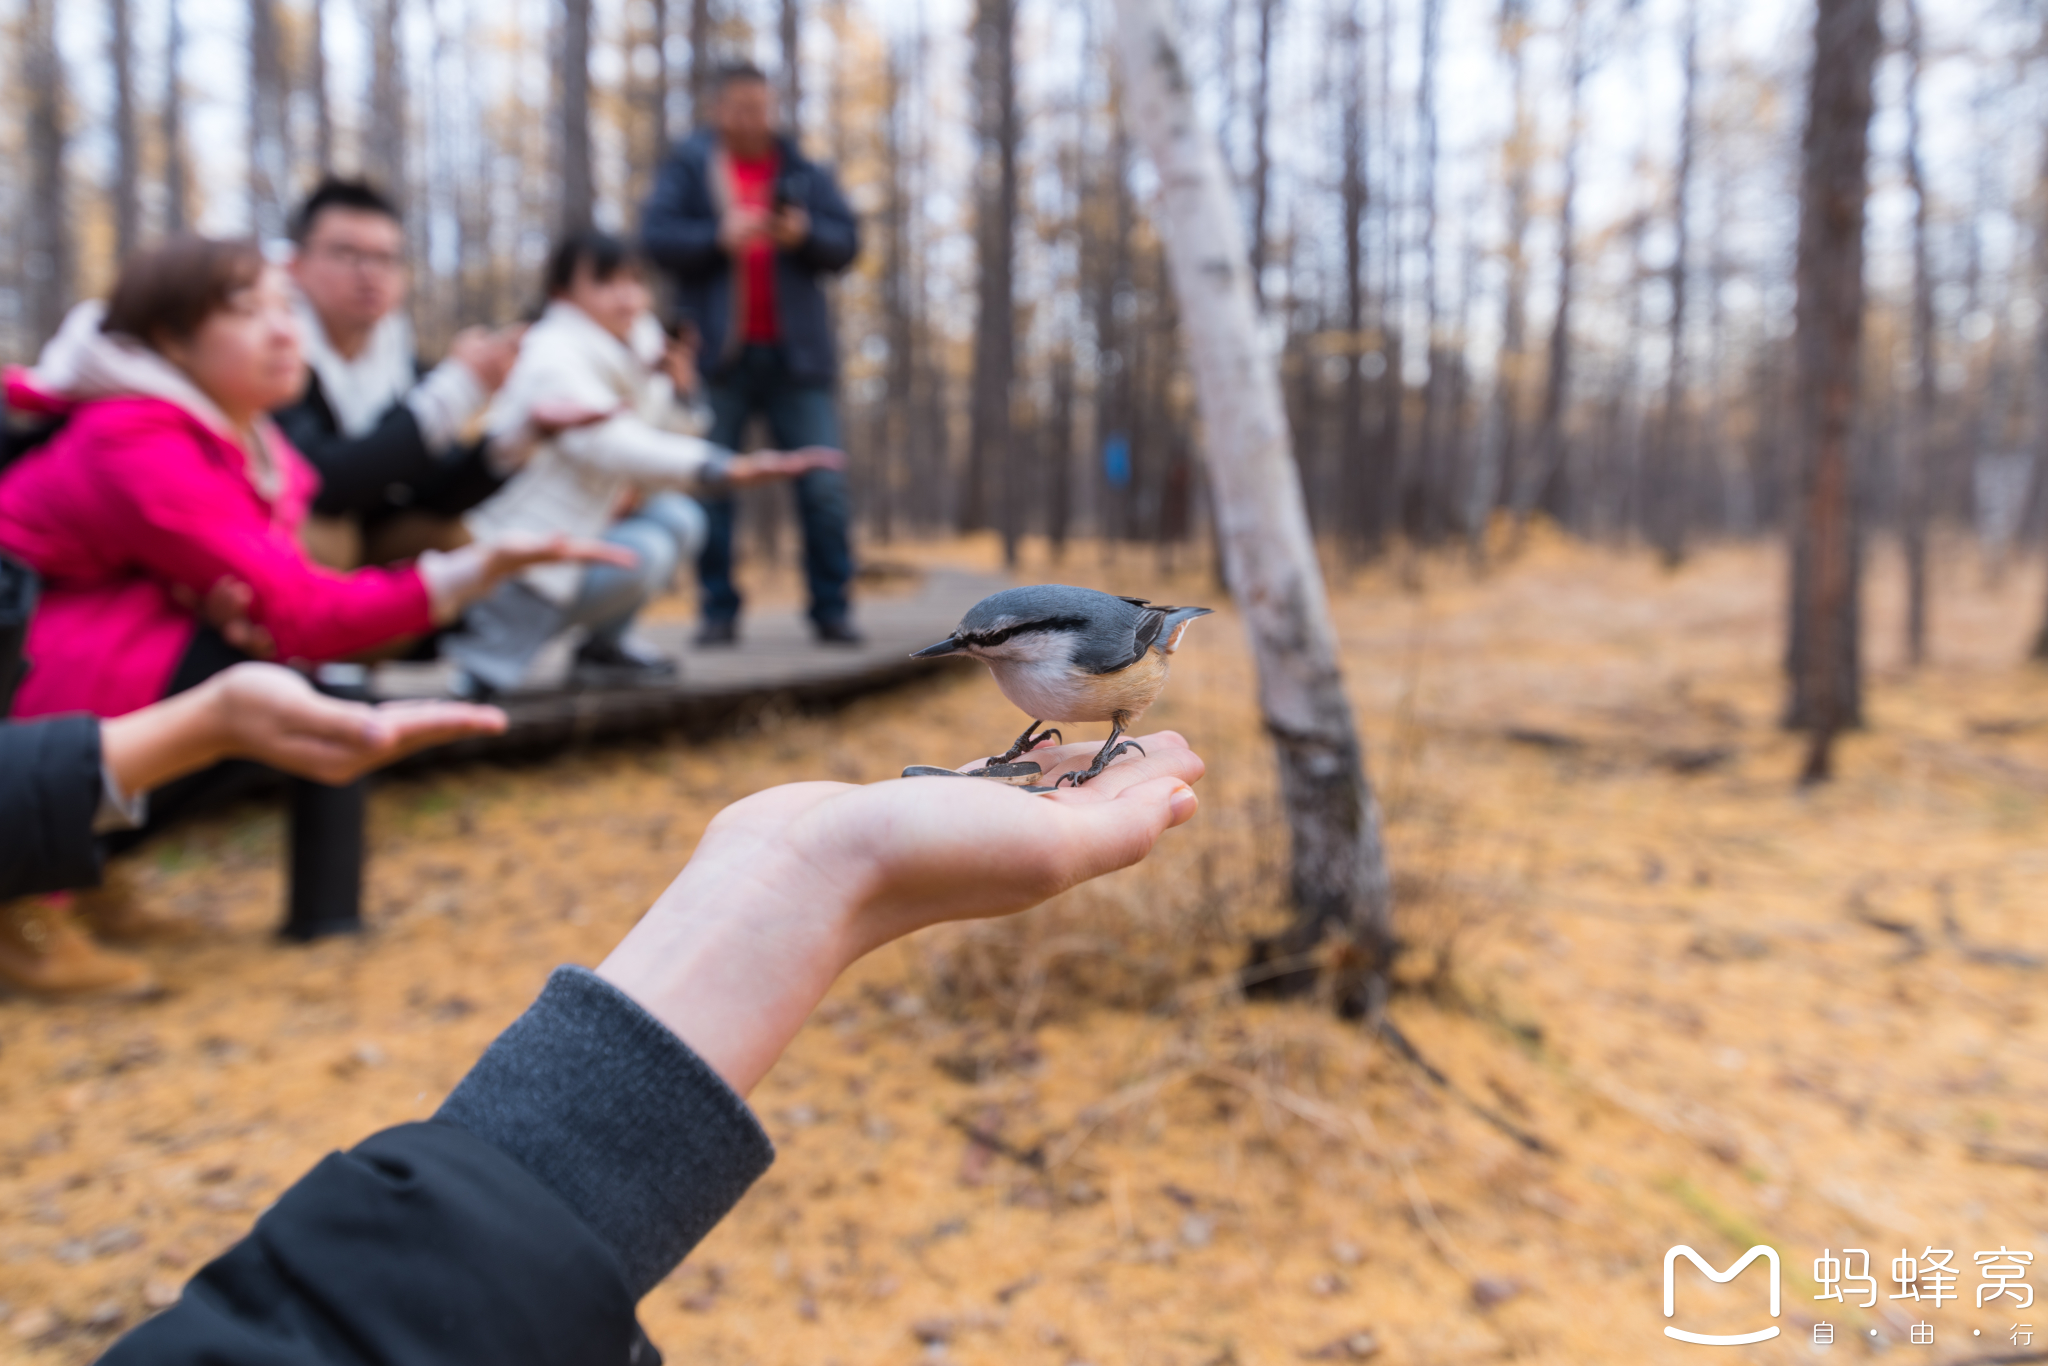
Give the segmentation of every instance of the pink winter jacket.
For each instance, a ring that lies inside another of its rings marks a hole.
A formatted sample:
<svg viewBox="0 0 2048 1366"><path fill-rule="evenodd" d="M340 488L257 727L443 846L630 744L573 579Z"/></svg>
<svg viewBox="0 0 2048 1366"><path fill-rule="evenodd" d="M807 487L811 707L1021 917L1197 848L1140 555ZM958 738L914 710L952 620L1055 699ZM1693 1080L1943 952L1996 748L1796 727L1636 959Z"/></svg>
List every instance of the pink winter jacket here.
<svg viewBox="0 0 2048 1366"><path fill-rule="evenodd" d="M250 619L273 637L280 661L328 661L431 628L429 594L416 568L369 568L344 575L308 560L295 536L318 487L318 476L274 428L264 431L277 468L276 493L267 499L253 484L242 448L188 408L160 397L121 396L81 402L57 436L0 475L0 548L39 571L44 587L25 642L31 669L16 698L15 716L26 717L81 710L111 718L161 699L198 623L171 591L180 586L199 599L225 577L251 589ZM68 405L32 388L18 371L8 377L9 403L48 410Z"/></svg>

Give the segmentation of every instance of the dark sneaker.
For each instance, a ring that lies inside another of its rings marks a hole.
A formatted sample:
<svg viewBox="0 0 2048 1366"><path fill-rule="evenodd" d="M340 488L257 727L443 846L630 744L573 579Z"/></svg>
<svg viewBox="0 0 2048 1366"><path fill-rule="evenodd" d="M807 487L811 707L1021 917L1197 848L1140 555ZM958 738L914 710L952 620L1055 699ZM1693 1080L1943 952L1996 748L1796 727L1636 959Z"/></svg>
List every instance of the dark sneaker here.
<svg viewBox="0 0 2048 1366"><path fill-rule="evenodd" d="M622 642L593 642L580 646L573 659L571 677L578 684L602 686L628 686L666 683L674 680L678 672L677 662L666 656L638 649Z"/></svg>
<svg viewBox="0 0 2048 1366"><path fill-rule="evenodd" d="M739 634L736 619L717 620L707 619L702 622L693 642L700 647L732 646L738 644Z"/></svg>
<svg viewBox="0 0 2048 1366"><path fill-rule="evenodd" d="M813 623L816 640L821 644L857 647L865 645L865 638L846 617L819 620Z"/></svg>

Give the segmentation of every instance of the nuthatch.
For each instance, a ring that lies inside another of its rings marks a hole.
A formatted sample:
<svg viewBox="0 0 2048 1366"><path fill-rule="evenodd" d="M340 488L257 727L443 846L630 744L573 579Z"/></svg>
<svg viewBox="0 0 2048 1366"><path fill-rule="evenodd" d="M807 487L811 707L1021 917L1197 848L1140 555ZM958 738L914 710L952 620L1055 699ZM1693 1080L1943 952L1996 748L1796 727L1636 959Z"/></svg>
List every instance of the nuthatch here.
<svg viewBox="0 0 2048 1366"><path fill-rule="evenodd" d="M1050 736L1063 738L1056 729L1038 730L1046 721L1111 722L1111 734L1085 773L1062 775L1079 787L1127 749L1142 748L1120 737L1158 697L1168 677L1168 662L1192 619L1212 613L1206 607L1169 607L1070 585L1040 585L1003 590L975 604L949 638L912 654L916 659L963 653L987 663L1003 695L1034 719L1009 750L970 776L1017 777L1043 772L1037 762L1013 762ZM954 771L914 765L904 776L950 773Z"/></svg>

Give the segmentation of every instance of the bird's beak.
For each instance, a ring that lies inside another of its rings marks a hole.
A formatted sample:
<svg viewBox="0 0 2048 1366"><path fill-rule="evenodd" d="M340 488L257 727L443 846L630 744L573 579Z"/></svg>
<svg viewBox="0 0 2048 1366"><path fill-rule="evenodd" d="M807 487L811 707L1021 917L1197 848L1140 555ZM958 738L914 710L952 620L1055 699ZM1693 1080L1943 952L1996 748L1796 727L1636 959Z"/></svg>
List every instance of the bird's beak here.
<svg viewBox="0 0 2048 1366"><path fill-rule="evenodd" d="M965 648L957 638L950 637L937 643L914 652L910 658L930 658L942 656L957 652Z"/></svg>

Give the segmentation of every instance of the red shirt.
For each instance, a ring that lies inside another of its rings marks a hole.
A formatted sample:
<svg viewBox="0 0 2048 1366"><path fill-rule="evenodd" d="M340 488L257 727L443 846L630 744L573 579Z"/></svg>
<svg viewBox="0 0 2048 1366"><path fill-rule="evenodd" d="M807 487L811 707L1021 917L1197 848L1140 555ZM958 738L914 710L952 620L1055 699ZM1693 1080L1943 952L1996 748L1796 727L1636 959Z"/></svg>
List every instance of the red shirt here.
<svg viewBox="0 0 2048 1366"><path fill-rule="evenodd" d="M778 338L774 288L774 243L764 235L745 247L739 265L745 296L742 323L743 340L748 343L774 343ZM738 206L757 208L766 213L773 213L773 190L779 170L779 152L772 148L765 157L749 160L735 156L730 159L733 189Z"/></svg>

